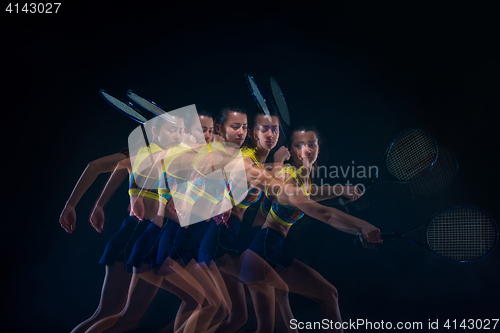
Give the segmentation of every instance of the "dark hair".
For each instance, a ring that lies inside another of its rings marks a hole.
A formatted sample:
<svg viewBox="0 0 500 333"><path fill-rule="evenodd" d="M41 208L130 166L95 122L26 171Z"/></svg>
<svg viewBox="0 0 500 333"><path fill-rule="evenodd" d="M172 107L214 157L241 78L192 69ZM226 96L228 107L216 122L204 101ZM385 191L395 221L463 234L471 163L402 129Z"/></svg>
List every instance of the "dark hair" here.
<svg viewBox="0 0 500 333"><path fill-rule="evenodd" d="M193 125L198 117L194 112L188 112L181 115L184 120L184 126L187 132L190 132L190 130Z"/></svg>
<svg viewBox="0 0 500 333"><path fill-rule="evenodd" d="M119 154L120 153L126 156L126 158L129 158L130 157L129 148L130 147L125 147L127 148L122 148L124 149L120 150Z"/></svg>
<svg viewBox="0 0 500 333"><path fill-rule="evenodd" d="M160 115L161 116L156 116L156 117L152 119L152 126L150 127L157 127L155 128L160 129L162 125L166 123L168 121L165 119Z"/></svg>
<svg viewBox="0 0 500 333"><path fill-rule="evenodd" d="M306 132L311 131L315 133L318 139L318 144L320 144L320 139L321 141L320 135L318 130L315 126L311 125L299 125L301 126L293 127L289 132L289 145L291 145L292 144L293 134L298 131L301 131Z"/></svg>
<svg viewBox="0 0 500 333"><path fill-rule="evenodd" d="M292 145L293 134L298 131L308 132L311 131L315 133L318 139L318 146L320 143L320 139L321 141L320 135L318 130L315 126L311 125L301 125L291 129L289 132L289 139L288 143L290 149ZM314 181L314 171L312 172L311 181L315 182ZM317 159L314 163L313 168L315 169L317 166ZM289 161L293 165L294 165L293 160L291 157ZM295 167L297 167L296 164Z"/></svg>
<svg viewBox="0 0 500 333"><path fill-rule="evenodd" d="M194 112L188 112L184 113L181 115L170 115L167 111L166 113L158 116L152 119L152 125L151 127L161 128L162 125L167 123L169 121L168 118L173 117L184 120L184 127L187 129L191 128L191 127L195 121L195 120L194 116L193 118ZM211 116L209 112L204 110L197 110L197 115L202 115Z"/></svg>
<svg viewBox="0 0 500 333"><path fill-rule="evenodd" d="M247 109L238 104L229 104L222 107L221 107L219 111L214 119L214 133L220 135L220 126L224 124L226 122L228 115L231 111L234 112L240 113L248 116L248 114Z"/></svg>
<svg viewBox="0 0 500 333"><path fill-rule="evenodd" d="M158 130L164 124L166 120L160 116L156 114L151 120L151 121L147 123L150 123L149 131L150 130L152 129L152 127L156 127ZM169 109L169 107L163 106L159 108L163 110L167 110ZM167 113L166 111L164 112Z"/></svg>
<svg viewBox="0 0 500 333"><path fill-rule="evenodd" d="M260 116L265 116L265 114L258 112L256 112L252 114L252 115L248 120L248 129L249 129L247 138L243 144L244 145L253 148L257 147L257 143L255 139L254 140L253 132L255 128L257 122L257 118ZM271 117L278 117L275 115L271 115Z"/></svg>
<svg viewBox="0 0 500 333"><path fill-rule="evenodd" d="M198 116L203 116L213 118L213 115L211 111L210 111L206 108L202 106L198 107L197 108Z"/></svg>
<svg viewBox="0 0 500 333"><path fill-rule="evenodd" d="M265 116L264 114L257 112L253 114L252 115L248 120L248 128L252 130L254 130L255 127L257 122L257 119L260 115Z"/></svg>
<svg viewBox="0 0 500 333"><path fill-rule="evenodd" d="M219 111L217 116L215 120L216 124L221 125L223 125L227 119L228 113L232 111L233 112L235 112L243 114L248 116L247 110L243 107L237 104L230 104L223 106Z"/></svg>
<svg viewBox="0 0 500 333"><path fill-rule="evenodd" d="M194 124L198 124L199 123L195 120L200 117L198 116L203 116L213 118L212 114L206 109L202 107L196 109L197 111L197 115L196 119L192 117L194 113L187 113L184 117L185 124L184 124L187 131L190 132L191 128Z"/></svg>

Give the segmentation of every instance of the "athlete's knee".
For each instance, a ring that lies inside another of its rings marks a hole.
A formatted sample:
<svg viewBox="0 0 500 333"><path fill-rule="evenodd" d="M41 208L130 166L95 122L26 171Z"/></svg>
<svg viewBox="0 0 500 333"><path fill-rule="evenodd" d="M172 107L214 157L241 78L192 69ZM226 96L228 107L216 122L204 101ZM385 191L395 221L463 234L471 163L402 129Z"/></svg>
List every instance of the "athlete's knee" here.
<svg viewBox="0 0 500 333"><path fill-rule="evenodd" d="M140 322L141 318L140 317L132 316L120 316L120 317L117 322L113 325L112 330L113 328L113 332L119 332L132 329L138 326Z"/></svg>
<svg viewBox="0 0 500 333"><path fill-rule="evenodd" d="M235 331L241 328L246 323L248 319L248 315L247 311L241 312L234 312L234 311L229 314L226 325L231 328Z"/></svg>
<svg viewBox="0 0 500 333"><path fill-rule="evenodd" d="M275 289L275 301L280 305L285 304L289 302L289 299L288 294L289 296L288 290L283 290Z"/></svg>
<svg viewBox="0 0 500 333"><path fill-rule="evenodd" d="M214 322L218 323L222 321L227 317L229 313L224 305L220 305L218 309L213 318L213 322Z"/></svg>
<svg viewBox="0 0 500 333"><path fill-rule="evenodd" d="M207 300L209 303L209 304L218 308L219 308L222 303L222 298L220 294L215 291L211 292L206 294Z"/></svg>
<svg viewBox="0 0 500 333"><path fill-rule="evenodd" d="M183 300L184 304L185 302L184 307L187 309L192 310L196 309L199 305L199 304L195 298L190 297Z"/></svg>
<svg viewBox="0 0 500 333"><path fill-rule="evenodd" d="M203 311L207 312L212 314L212 316L216 314L218 311L220 307L220 303L209 303L207 306L203 307Z"/></svg>
<svg viewBox="0 0 500 333"><path fill-rule="evenodd" d="M96 320L100 320L107 317L119 314L123 309L123 306L108 306L104 307L100 306L96 309L95 313L88 319Z"/></svg>
<svg viewBox="0 0 500 333"><path fill-rule="evenodd" d="M227 313L230 313L232 309L232 300L228 297L223 297L223 295L221 295L221 307L223 307Z"/></svg>
<svg viewBox="0 0 500 333"><path fill-rule="evenodd" d="M324 301L338 302L338 291L333 285L329 285L323 292L322 294L324 295Z"/></svg>

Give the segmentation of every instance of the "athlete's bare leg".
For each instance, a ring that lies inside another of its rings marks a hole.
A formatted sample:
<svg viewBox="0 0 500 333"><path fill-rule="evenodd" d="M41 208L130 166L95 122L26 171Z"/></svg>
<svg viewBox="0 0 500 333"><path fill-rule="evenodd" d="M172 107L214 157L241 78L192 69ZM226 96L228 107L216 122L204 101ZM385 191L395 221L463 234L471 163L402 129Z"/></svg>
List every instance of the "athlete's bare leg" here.
<svg viewBox="0 0 500 333"><path fill-rule="evenodd" d="M122 311L126 304L129 286L132 277L132 273L126 272L122 263L118 262L113 267L105 266L106 271L101 294L100 302L94 314L89 318L81 323L73 329L71 333L83 333L94 324L107 317L118 314Z"/></svg>

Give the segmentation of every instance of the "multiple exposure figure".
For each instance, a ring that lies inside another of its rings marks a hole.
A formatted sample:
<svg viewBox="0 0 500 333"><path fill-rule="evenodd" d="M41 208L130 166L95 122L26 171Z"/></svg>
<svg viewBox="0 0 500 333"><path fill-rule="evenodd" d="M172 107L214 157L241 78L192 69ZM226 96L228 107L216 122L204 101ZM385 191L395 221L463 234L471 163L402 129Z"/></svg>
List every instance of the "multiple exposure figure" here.
<svg viewBox="0 0 500 333"><path fill-rule="evenodd" d="M347 233L361 233L368 242L382 242L379 229L365 221L354 217L334 208L321 205L317 202L340 194L352 202L362 195L357 187L319 188L311 182L310 173L319 153L319 134L314 128L300 127L291 131L288 147L279 147L274 154L272 163L267 163L270 153L277 145L280 132L279 117L259 113L249 114L242 106L230 105L221 108L217 116L192 106L158 114L130 135L128 149L89 163L75 187L60 217L60 224L70 234L76 229L76 204L99 173L112 172L91 214L90 223L99 232L103 231L105 219L104 207L118 187L129 176L129 212L122 225L109 241L100 262L106 269L99 305L94 314L75 327L73 332L124 332L138 326L161 287L182 299L175 320L161 332L236 332L247 322L248 314L245 287L250 293L258 323L257 332L293 331L288 324L293 317L288 297L289 292L300 294L317 301L322 317L341 322L337 291L332 284L311 267L280 250L291 226L305 214ZM240 235L241 224L248 208L258 204L259 210L252 227L244 235Z"/></svg>

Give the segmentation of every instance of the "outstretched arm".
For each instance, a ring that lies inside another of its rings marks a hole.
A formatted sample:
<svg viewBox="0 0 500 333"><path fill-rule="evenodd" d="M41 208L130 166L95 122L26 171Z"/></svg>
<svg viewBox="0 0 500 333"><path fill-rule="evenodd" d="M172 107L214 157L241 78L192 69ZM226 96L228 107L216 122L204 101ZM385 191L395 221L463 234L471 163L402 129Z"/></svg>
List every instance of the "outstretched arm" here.
<svg viewBox="0 0 500 333"><path fill-rule="evenodd" d="M67 201L59 220L61 225L68 233L72 233L75 227L76 221L76 217L75 208L81 198L86 191L95 180L100 173L113 171L118 162L126 158L126 154L118 153L117 154L109 155L91 162L87 166L80 177Z"/></svg>
<svg viewBox="0 0 500 333"><path fill-rule="evenodd" d="M104 225L105 220L104 213L104 208L107 203L116 190L125 179L128 173L127 163L129 165L128 159L124 159L117 164L114 171L109 178L102 191L99 197L94 206L94 208L90 216L90 221L91 225L95 228L97 232L102 232Z"/></svg>
<svg viewBox="0 0 500 333"><path fill-rule="evenodd" d="M278 199L280 203L291 205L299 209L306 214L323 222L330 225L335 228L344 232L354 234L361 232L368 242L382 243L380 231L378 228L363 220L347 214L339 210L332 207L326 207L308 198L307 196L301 188L296 186L285 184L278 193Z"/></svg>
<svg viewBox="0 0 500 333"><path fill-rule="evenodd" d="M357 186L329 185L318 186L311 183L311 199L315 201L320 201L329 199L341 196L347 198L351 202L356 200L360 198L363 194L361 190Z"/></svg>

